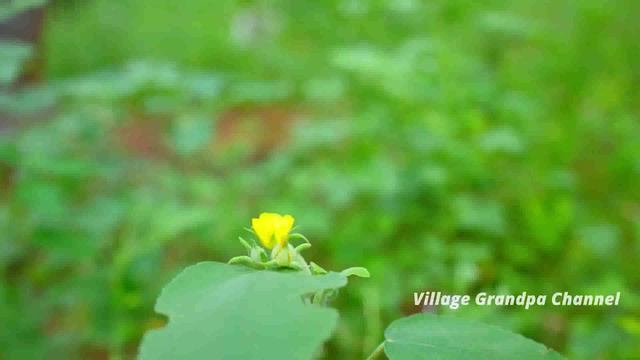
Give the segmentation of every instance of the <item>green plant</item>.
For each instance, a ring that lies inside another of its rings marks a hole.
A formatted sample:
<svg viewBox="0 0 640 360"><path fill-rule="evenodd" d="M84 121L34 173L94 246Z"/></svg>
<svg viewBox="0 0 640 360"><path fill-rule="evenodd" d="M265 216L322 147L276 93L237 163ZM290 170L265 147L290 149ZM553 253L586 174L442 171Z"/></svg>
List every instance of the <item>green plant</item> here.
<svg viewBox="0 0 640 360"><path fill-rule="evenodd" d="M229 263L247 265L242 267L232 266L214 262L204 262L188 267L164 288L156 304L156 311L167 316L169 323L163 328L151 331L145 336L140 349L140 359L200 359L211 358L266 359L310 359L319 355L321 344L328 338L335 328L338 317L336 311L325 307L341 287L345 286L349 275L370 277L365 268L351 268L338 273L328 272L312 262L308 264L299 252L311 245L301 233L289 234L294 221L293 216L265 213L252 221L251 231L265 248L272 249L270 257L256 241L239 239L250 255L232 258ZM563 359L560 355L539 344L502 329L456 318L422 314L395 321L385 330L385 339L368 358L373 359L383 351L392 360L422 359L426 358L451 359L483 358L490 359ZM287 242L294 237L306 240L295 248Z"/></svg>
<svg viewBox="0 0 640 360"><path fill-rule="evenodd" d="M234 239L256 209L275 209L296 215L314 246L302 254L329 269L342 269L354 264L365 266L374 275L368 281L352 281L331 304L340 310L340 321L324 348L329 359L365 358L381 341L386 324L419 310L410 300L412 291L542 293L566 290L577 293L622 291L623 300L618 308L522 308L470 307L456 310L456 316L496 325L524 335L573 358L627 359L640 357L640 271L640 189L638 95L640 49L636 34L640 5L637 0L499 1L436 0L425 2L407 0L249 1L92 0L52 2L48 9L42 55L46 82L12 93L0 92L0 331L0 359L133 359L145 331L159 324L152 307L162 286L188 265L209 259L223 262L239 254ZM0 77L12 79L17 65L29 52L13 47L0 55ZM233 33L247 20L256 22L253 33Z"/></svg>

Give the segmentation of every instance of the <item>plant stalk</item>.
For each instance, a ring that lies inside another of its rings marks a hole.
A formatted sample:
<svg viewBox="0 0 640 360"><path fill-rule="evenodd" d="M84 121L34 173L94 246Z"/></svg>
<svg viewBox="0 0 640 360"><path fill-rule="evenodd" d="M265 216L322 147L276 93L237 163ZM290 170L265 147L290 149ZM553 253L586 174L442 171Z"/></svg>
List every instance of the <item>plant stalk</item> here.
<svg viewBox="0 0 640 360"><path fill-rule="evenodd" d="M379 356L380 354L384 352L384 347L385 341L383 341L383 342L379 344L373 352L368 356L366 360L372 360Z"/></svg>

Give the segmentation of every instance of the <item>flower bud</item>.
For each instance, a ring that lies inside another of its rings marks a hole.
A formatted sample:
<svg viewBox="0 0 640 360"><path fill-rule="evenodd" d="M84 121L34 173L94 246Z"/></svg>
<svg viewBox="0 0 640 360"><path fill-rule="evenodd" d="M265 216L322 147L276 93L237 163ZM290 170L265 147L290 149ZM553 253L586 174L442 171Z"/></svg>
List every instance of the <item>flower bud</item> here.
<svg viewBox="0 0 640 360"><path fill-rule="evenodd" d="M271 255L278 265L282 267L289 267L292 263L292 262L295 257L295 249L287 245L284 246L284 247L279 244L274 247Z"/></svg>

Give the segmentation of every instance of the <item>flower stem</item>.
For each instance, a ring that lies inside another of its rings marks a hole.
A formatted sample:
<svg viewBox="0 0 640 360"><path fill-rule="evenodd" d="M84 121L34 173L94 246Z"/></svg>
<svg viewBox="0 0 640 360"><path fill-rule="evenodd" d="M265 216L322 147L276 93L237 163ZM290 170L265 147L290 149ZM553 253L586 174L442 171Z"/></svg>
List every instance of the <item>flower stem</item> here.
<svg viewBox="0 0 640 360"><path fill-rule="evenodd" d="M383 341L383 342L379 344L373 352L368 356L366 360L372 360L374 359L382 353L384 352L384 347L385 341Z"/></svg>

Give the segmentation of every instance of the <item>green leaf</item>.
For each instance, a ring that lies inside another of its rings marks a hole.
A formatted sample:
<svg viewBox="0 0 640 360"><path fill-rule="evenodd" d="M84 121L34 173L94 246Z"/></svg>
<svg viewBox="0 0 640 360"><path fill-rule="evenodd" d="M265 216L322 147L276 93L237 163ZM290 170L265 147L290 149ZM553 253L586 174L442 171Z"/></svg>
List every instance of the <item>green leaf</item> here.
<svg viewBox="0 0 640 360"><path fill-rule="evenodd" d="M155 311L169 316L168 326L147 333L140 348L140 359L310 359L319 350L320 346L332 333L338 318L337 312L333 309L304 304L301 296L320 290L341 287L346 284L346 277L336 273L320 276L312 276L296 272L258 271L243 267L211 262L203 262L187 268L164 288L156 304Z"/></svg>
<svg viewBox="0 0 640 360"><path fill-rule="evenodd" d="M186 115L177 119L173 133L173 144L176 151L179 155L186 156L190 155L206 147L210 142L214 132L213 119L207 116L191 115Z"/></svg>
<svg viewBox="0 0 640 360"><path fill-rule="evenodd" d="M341 274L347 277L352 276L357 276L363 278L367 278L371 277L369 272L366 268L362 267L352 267L341 271Z"/></svg>
<svg viewBox="0 0 640 360"><path fill-rule="evenodd" d="M21 72L22 64L28 59L32 52L31 46L25 43L14 41L0 41L0 86L11 84L18 76Z"/></svg>
<svg viewBox="0 0 640 360"><path fill-rule="evenodd" d="M11 0L4 2L0 3L0 23L1 23L19 14L32 8L40 6L46 3L46 0Z"/></svg>
<svg viewBox="0 0 640 360"><path fill-rule="evenodd" d="M505 359L546 359L564 359L561 355L529 339L498 327L453 317L427 314L418 314L394 321L385 331L385 352L390 360L425 359L490 359L494 360Z"/></svg>

